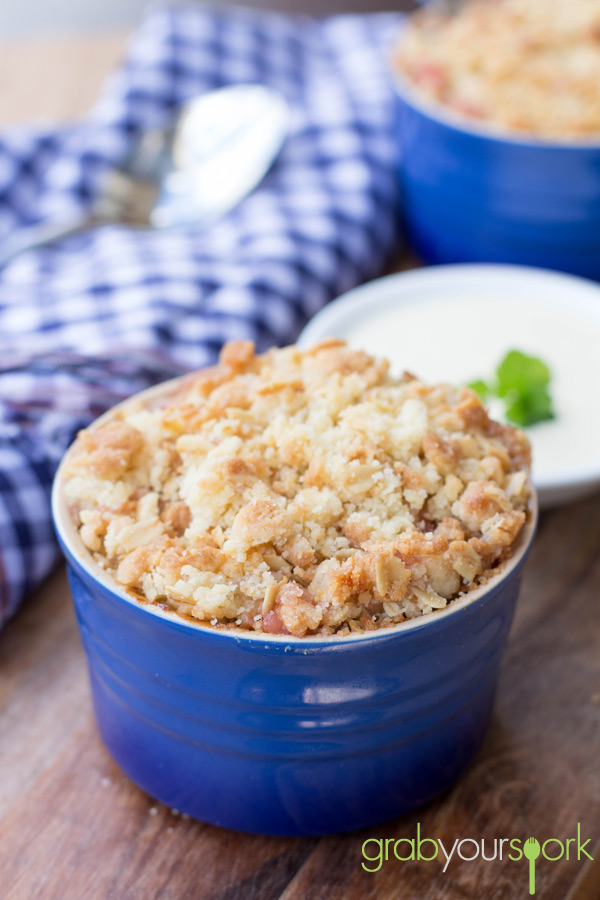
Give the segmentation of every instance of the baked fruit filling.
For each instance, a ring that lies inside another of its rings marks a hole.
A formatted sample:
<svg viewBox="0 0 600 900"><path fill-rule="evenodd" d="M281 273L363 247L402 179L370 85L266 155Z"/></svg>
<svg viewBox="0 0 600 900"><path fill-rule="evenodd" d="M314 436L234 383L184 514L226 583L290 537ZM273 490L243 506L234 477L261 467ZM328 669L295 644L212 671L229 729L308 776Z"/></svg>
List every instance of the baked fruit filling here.
<svg viewBox="0 0 600 900"><path fill-rule="evenodd" d="M468 388L425 384L411 375L391 377L387 362L349 348L341 341L327 341L306 352L292 346L257 355L249 342L226 344L217 365L179 380L170 392L128 401L102 423L80 433L64 468L64 491L84 545L115 582L139 599L212 626L296 636L346 634L388 627L439 609L488 581L508 560L528 514L530 447L524 433L491 420L477 395Z"/></svg>

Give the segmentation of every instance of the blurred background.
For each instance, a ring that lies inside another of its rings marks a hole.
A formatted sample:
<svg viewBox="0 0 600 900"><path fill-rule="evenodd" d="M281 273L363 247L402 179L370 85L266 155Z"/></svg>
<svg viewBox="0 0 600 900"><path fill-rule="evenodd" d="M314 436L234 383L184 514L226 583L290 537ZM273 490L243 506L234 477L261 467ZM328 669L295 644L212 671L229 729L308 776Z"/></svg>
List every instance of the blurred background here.
<svg viewBox="0 0 600 900"><path fill-rule="evenodd" d="M95 102L104 80L121 59L128 38L134 31L146 10L156 4L151 0L14 0L1 0L0 5L0 128L33 120L66 120L83 115ZM344 12L413 9L417 4L410 0L344 0L238 0L237 4L321 16Z"/></svg>
<svg viewBox="0 0 600 900"><path fill-rule="evenodd" d="M83 31L103 30L134 25L149 5L148 0L19 0L15 2L5 0L0 6L0 41L47 35L52 33L57 35ZM371 12L380 9L405 9L414 6L409 0L378 0L374 3L370 0L267 0L263 3L253 4L251 0L239 0L236 5L257 5L266 8L321 16L340 12L363 11Z"/></svg>

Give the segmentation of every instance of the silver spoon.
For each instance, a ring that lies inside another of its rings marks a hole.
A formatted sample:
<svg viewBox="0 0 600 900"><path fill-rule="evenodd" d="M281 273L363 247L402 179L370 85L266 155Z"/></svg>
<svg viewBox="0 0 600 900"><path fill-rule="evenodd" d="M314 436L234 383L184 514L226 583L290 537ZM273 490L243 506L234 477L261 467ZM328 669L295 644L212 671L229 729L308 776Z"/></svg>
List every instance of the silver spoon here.
<svg viewBox="0 0 600 900"><path fill-rule="evenodd" d="M184 106L173 128L167 131L150 131L145 133L119 168L108 172L90 209L73 219L61 222L45 221L17 232L0 246L0 268L24 251L43 246L83 230L103 224L122 223L136 227L173 228L186 225L204 226L236 205L261 181L278 154L288 134L289 112L286 102L278 93L261 85L248 84L223 88L193 99Z"/></svg>

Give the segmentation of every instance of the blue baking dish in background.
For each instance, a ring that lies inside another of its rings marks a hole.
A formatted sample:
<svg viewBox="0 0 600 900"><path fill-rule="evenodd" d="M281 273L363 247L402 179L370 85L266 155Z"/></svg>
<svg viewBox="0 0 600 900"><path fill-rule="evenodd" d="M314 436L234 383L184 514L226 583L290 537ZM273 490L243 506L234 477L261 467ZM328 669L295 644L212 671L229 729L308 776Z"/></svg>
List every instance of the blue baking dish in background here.
<svg viewBox="0 0 600 900"><path fill-rule="evenodd" d="M396 100L396 128L402 209L408 241L426 263L487 262L521 264L558 270L600 280L600 142L554 142L505 134L464 121L443 107L421 98L404 77L394 72Z"/></svg>
<svg viewBox="0 0 600 900"><path fill-rule="evenodd" d="M436 613L388 629L345 637L299 638L220 630L190 622L151 604L138 602L113 582L86 550L72 521L62 492L60 468L53 489L53 514L58 537L66 557L79 628L88 663L94 707L100 733L116 762L133 781L159 801L203 821L241 831L280 835L316 835L347 831L382 822L423 804L453 783L480 748L492 711L500 663L511 624L525 559L533 538L537 511L533 507L510 562L485 586ZM164 384L138 395L148 399L165 390Z"/></svg>

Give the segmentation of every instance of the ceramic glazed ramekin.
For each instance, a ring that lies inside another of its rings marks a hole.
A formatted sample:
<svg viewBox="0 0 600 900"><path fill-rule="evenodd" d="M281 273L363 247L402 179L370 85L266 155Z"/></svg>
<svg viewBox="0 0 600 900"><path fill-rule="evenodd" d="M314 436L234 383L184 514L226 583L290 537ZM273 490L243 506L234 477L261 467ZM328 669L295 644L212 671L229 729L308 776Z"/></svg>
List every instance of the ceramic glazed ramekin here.
<svg viewBox="0 0 600 900"><path fill-rule="evenodd" d="M533 538L536 516L534 507L511 561L488 585L442 611L388 630L343 638L308 639L217 630L192 623L131 598L93 561L74 528L62 493L60 468L52 491L54 522L65 555L81 635L88 662L93 700L100 733L115 760L132 780L161 802L203 821L242 831L282 835L315 835L346 831L378 823L415 808L449 786L467 766L480 745L491 714L499 668L519 590L523 564ZM140 396L150 397L166 388L161 386Z"/></svg>
<svg viewBox="0 0 600 900"><path fill-rule="evenodd" d="M396 74L397 139L403 213L408 239L420 257L427 263L485 262L511 263L550 268L600 280L600 142L553 142L513 137L467 124L437 106L421 99L404 78Z"/></svg>

